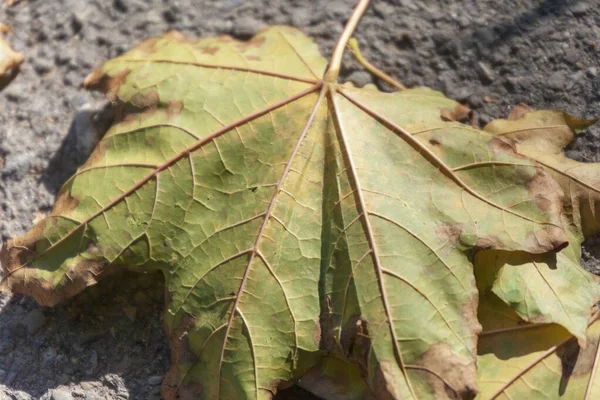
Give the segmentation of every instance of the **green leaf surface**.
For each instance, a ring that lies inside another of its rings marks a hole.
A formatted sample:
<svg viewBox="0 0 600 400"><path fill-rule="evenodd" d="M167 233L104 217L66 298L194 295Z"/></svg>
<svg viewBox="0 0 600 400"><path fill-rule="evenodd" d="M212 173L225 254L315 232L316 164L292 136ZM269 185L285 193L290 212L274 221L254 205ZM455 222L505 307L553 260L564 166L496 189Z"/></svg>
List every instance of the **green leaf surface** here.
<svg viewBox="0 0 600 400"><path fill-rule="evenodd" d="M327 63L310 39L290 27L269 27L247 43L223 37L188 40L175 33L146 41L128 53L105 64L85 80L88 87L102 90L114 101L120 116L86 162L62 187L52 213L26 235L10 242L2 249L3 286L30 295L48 306L75 294L110 273L122 268L163 271L167 285L165 323L172 350L172 366L163 383L162 393L166 399L268 399L281 386L308 376L327 398L353 398L333 386L331 377L362 378L355 388L370 399L422 399L473 398L477 392L477 337L481 328L476 316L478 296L472 264L473 252L484 249L539 254L562 249L568 242L562 227L560 193L546 189L556 183L542 167L515 153L513 146L490 133L442 117L461 105L427 88L412 89L390 94L323 79Z"/></svg>

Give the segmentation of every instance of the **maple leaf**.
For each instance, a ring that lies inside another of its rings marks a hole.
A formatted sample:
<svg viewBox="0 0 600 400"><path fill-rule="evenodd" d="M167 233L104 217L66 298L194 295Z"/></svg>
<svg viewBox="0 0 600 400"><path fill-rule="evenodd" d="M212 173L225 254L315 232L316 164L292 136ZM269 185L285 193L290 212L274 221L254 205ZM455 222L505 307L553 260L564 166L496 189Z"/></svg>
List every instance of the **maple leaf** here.
<svg viewBox="0 0 600 400"><path fill-rule="evenodd" d="M149 40L99 68L86 79L86 86L103 91L115 102L120 118L99 143L89 159L61 189L52 213L23 237L12 240L2 248L3 286L35 297L41 304L53 305L120 269L163 271L166 284L165 327L172 347L172 365L162 385L164 398L255 399L270 398L281 386L293 381L326 398L428 399L473 398L477 392L478 291L472 264L476 252L542 255L563 249L571 238L563 229L562 194L548 169L516 152L514 140L453 121L465 113L464 107L427 87L389 93L337 83L343 49L369 1L359 2L328 64L310 38L290 27L270 27L245 43L224 36L188 41L176 32ZM563 325L584 341L580 319L571 325L553 309L539 309L538 316ZM593 305L579 299L572 308L583 314ZM532 296L540 296L548 287L531 285Z"/></svg>
<svg viewBox="0 0 600 400"><path fill-rule="evenodd" d="M24 59L24 57L21 53L17 52L10 47L9 43L2 38L2 34L10 32L10 27L4 24L0 23L0 89L2 89L11 82L11 81L15 76L20 66Z"/></svg>
<svg viewBox="0 0 600 400"><path fill-rule="evenodd" d="M507 120L495 120L484 128L516 146L517 151L533 160L552 174L564 192L562 222L570 242L570 246L557 254L497 253L481 252L476 257L475 267L480 294L479 319L483 326L479 347L479 386L481 399L528 398L596 399L600 395L600 381L596 374L599 359L600 321L596 303L600 300L600 287L598 277L580 268L581 244L585 239L600 232L600 218L596 210L600 195L600 165L596 163L583 163L567 158L563 150L577 134L598 120L581 120L561 111L551 110L535 111L524 104L514 108Z"/></svg>

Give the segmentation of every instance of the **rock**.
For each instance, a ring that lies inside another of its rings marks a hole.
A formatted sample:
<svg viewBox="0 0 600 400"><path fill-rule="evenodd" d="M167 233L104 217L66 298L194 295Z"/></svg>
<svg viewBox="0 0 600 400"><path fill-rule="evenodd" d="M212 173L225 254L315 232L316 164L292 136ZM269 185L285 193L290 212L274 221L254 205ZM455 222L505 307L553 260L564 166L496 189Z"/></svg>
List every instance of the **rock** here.
<svg viewBox="0 0 600 400"><path fill-rule="evenodd" d="M489 83L493 82L494 78L493 72L490 67L489 67L485 64L482 62L478 62L477 65L477 72L480 79L483 83Z"/></svg>
<svg viewBox="0 0 600 400"><path fill-rule="evenodd" d="M44 75L51 71L53 69L54 65L52 61L43 56L39 56L35 58L34 67L34 69L39 76Z"/></svg>
<svg viewBox="0 0 600 400"><path fill-rule="evenodd" d="M28 95L26 86L22 84L15 82L11 83L13 84L8 85L6 89L4 89L3 93L9 101L14 102L19 102L25 99Z"/></svg>
<svg viewBox="0 0 600 400"><path fill-rule="evenodd" d="M580 57L580 53L576 50L578 49L570 48L565 51L564 59L569 63L572 64L578 63L576 62L579 61Z"/></svg>
<svg viewBox="0 0 600 400"><path fill-rule="evenodd" d="M590 6L587 2L580 2L576 4L571 8L571 11L575 17L580 17L584 16L588 12L591 7Z"/></svg>
<svg viewBox="0 0 600 400"><path fill-rule="evenodd" d="M598 68L596 67L591 67L586 70L587 77L594 78L598 76Z"/></svg>
<svg viewBox="0 0 600 400"><path fill-rule="evenodd" d="M311 9L307 8L302 8L296 10L291 16L291 22L293 26L302 27L310 25L312 17Z"/></svg>
<svg viewBox="0 0 600 400"><path fill-rule="evenodd" d="M52 391L51 400L73 400L73 398L70 392L64 390L56 389Z"/></svg>
<svg viewBox="0 0 600 400"><path fill-rule="evenodd" d="M546 81L546 86L552 89L557 90L563 90L565 86L565 72L563 71L556 71L549 76Z"/></svg>
<svg viewBox="0 0 600 400"><path fill-rule="evenodd" d="M248 39L254 35L262 25L262 22L258 21L253 18L249 17L243 17L234 21L233 26L232 35L240 39Z"/></svg>
<svg viewBox="0 0 600 400"><path fill-rule="evenodd" d="M43 327L46 322L46 319L42 311L38 309L34 309L27 314L24 318L22 322L26 328L28 333L32 335L39 331Z"/></svg>
<svg viewBox="0 0 600 400"><path fill-rule="evenodd" d="M571 89L580 82L584 77L584 72L582 71L578 71L570 75L569 80L567 83L566 87L567 91Z"/></svg>
<svg viewBox="0 0 600 400"><path fill-rule="evenodd" d="M435 45L437 52L442 55L449 55L458 58L461 52L460 44L454 33L450 31L441 31L433 33L431 37Z"/></svg>
<svg viewBox="0 0 600 400"><path fill-rule="evenodd" d="M147 383L152 386L157 386L161 384L162 382L162 376L158 375L154 375L156 376L151 376L147 379Z"/></svg>
<svg viewBox="0 0 600 400"><path fill-rule="evenodd" d="M368 71L362 70L358 70L353 72L347 77L347 80L353 82L357 87L361 88L370 83L372 83L372 76Z"/></svg>

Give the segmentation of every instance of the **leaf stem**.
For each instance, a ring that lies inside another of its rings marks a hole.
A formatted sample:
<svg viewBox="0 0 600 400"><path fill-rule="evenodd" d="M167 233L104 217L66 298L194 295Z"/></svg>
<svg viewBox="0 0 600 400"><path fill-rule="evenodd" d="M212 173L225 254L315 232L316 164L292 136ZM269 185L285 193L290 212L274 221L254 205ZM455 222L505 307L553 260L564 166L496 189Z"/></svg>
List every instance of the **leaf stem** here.
<svg viewBox="0 0 600 400"><path fill-rule="evenodd" d="M354 38L350 38L348 44L348 46L357 61L369 72L380 79L393 86L400 90L406 89L406 87L401 83L397 81L383 71L376 67L364 58L359 48L358 41Z"/></svg>
<svg viewBox="0 0 600 400"><path fill-rule="evenodd" d="M357 26L360 19L368 7L370 0L359 0L354 9L334 49L328 69L325 75L324 81L332 83L337 82L343 54L347 43Z"/></svg>

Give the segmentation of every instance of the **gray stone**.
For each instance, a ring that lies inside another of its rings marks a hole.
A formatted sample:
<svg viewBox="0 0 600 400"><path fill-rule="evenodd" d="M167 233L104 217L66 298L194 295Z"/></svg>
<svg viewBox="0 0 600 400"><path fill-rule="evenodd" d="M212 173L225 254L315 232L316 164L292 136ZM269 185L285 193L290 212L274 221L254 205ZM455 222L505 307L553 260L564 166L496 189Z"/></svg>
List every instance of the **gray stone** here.
<svg viewBox="0 0 600 400"><path fill-rule="evenodd" d="M365 70L357 70L352 73L348 76L347 80L352 82L358 87L363 87L368 84L373 82L373 78L371 74L367 71Z"/></svg>
<svg viewBox="0 0 600 400"><path fill-rule="evenodd" d="M479 77L481 81L485 83L489 83L493 82L494 78L493 70L485 64L482 62L478 62L477 65L477 72Z"/></svg>
<svg viewBox="0 0 600 400"><path fill-rule="evenodd" d="M580 2L572 6L571 11L575 17L581 17L588 13L591 7L590 6L587 2Z"/></svg>
<svg viewBox="0 0 600 400"><path fill-rule="evenodd" d="M158 375L154 375L156 376L151 376L147 379L147 383L152 386L157 386L161 384L162 382L162 376Z"/></svg>
<svg viewBox="0 0 600 400"><path fill-rule="evenodd" d="M546 81L546 86L552 89L557 90L563 90L565 87L565 72L563 71L556 71L550 75Z"/></svg>
<svg viewBox="0 0 600 400"><path fill-rule="evenodd" d="M565 56L564 54L565 61L566 61L571 64L575 64L580 58L580 53L574 48L570 48L565 51Z"/></svg>
<svg viewBox="0 0 600 400"><path fill-rule="evenodd" d="M598 76L598 68L596 67L591 67L586 70L587 77L594 78Z"/></svg>
<svg viewBox="0 0 600 400"><path fill-rule="evenodd" d="M242 39L247 39L253 36L258 30L262 26L262 22L250 17L243 17L238 19L233 22L232 31L233 36Z"/></svg>
<svg viewBox="0 0 600 400"><path fill-rule="evenodd" d="M70 392L64 390L58 389L56 389L52 391L51 400L73 400L73 397Z"/></svg>

